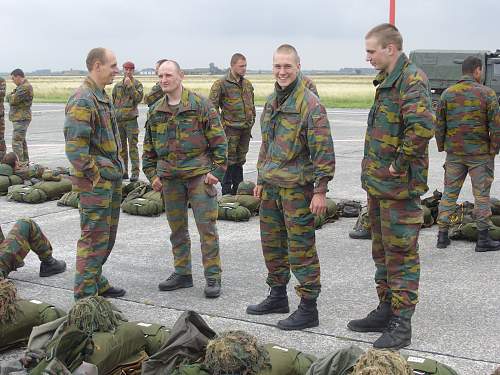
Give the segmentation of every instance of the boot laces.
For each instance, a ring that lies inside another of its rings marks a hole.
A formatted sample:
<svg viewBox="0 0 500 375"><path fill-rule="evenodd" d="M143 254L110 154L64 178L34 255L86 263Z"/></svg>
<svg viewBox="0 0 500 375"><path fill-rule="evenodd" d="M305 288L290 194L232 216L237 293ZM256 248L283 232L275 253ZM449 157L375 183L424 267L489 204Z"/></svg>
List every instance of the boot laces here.
<svg viewBox="0 0 500 375"><path fill-rule="evenodd" d="M399 319L397 316L393 316L389 321L385 330L386 331L388 332L393 331L399 327L400 323Z"/></svg>
<svg viewBox="0 0 500 375"><path fill-rule="evenodd" d="M217 284L217 280L215 279L208 279L207 282L207 286L212 287L216 285Z"/></svg>

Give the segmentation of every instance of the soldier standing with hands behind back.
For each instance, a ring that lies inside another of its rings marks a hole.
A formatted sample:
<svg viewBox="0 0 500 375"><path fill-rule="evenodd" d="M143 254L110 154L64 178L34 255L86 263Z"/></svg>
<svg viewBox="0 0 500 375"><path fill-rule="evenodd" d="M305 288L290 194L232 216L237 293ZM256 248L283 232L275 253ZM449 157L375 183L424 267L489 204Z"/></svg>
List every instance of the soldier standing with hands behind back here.
<svg viewBox="0 0 500 375"><path fill-rule="evenodd" d="M114 86L112 93L113 103L115 107L122 148L120 153L124 163L124 172L123 179L128 179L128 157L130 154L131 168L131 174L130 181L133 182L138 180L140 169L138 146L138 141L139 131L137 119L139 114L137 108L143 97L143 87L142 83L133 77L135 66L133 62L128 61L123 64L124 74L124 78Z"/></svg>
<svg viewBox="0 0 500 375"><path fill-rule="evenodd" d="M418 301L420 266L418 250L418 235L424 219L419 197L427 191L428 157L428 144L434 133L435 117L431 108L431 100L427 77L402 52L403 40L399 30L391 24L382 24L369 31L365 37L367 59L379 72L374 81L377 87L374 102L368 117L361 177L362 186L368 196L368 211L372 235L372 256L376 266L375 279L379 305L365 318L348 322L348 329L360 332L384 332L373 344L376 348L398 349L411 344L411 319Z"/></svg>
<svg viewBox="0 0 500 375"><path fill-rule="evenodd" d="M482 62L479 58L471 56L465 59L462 65L463 76L457 83L443 92L438 105L437 115L436 140L439 152L446 151L444 186L443 195L439 205L439 212L437 220L439 229L437 248L446 248L450 243L448 235L448 228L450 224L450 215L455 212L456 202L466 176L470 174L475 202L474 207L474 216L477 222L478 238L475 251L479 252L500 250L500 242L492 240L489 235L489 226L491 214L490 199L490 191L494 176L494 159L500 148L500 113L496 93L491 89L481 84L482 72Z"/></svg>

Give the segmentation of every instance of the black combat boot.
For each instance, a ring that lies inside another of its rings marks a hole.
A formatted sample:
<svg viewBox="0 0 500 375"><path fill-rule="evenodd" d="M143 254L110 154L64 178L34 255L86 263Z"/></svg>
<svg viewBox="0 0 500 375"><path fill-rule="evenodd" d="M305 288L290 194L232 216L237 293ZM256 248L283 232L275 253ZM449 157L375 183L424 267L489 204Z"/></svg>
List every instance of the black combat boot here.
<svg viewBox="0 0 500 375"><path fill-rule="evenodd" d="M243 180L243 166L239 165L234 165L233 173L232 178L233 178L232 183L232 194L235 195L237 194L237 190L239 185Z"/></svg>
<svg viewBox="0 0 500 375"><path fill-rule="evenodd" d="M383 332L386 328L392 316L393 316L390 302L381 302L375 310L371 311L365 318L354 320L348 322L347 326L350 330L358 332Z"/></svg>
<svg viewBox="0 0 500 375"><path fill-rule="evenodd" d="M278 321L277 327L284 330L301 330L307 328L317 327L319 325L318 312L317 308L316 299L307 299L301 298L300 303L296 311L292 313L289 317L283 320Z"/></svg>
<svg viewBox="0 0 500 375"><path fill-rule="evenodd" d="M448 231L441 231L441 229L438 233L438 238L436 246L438 248L446 248L451 242L448 235Z"/></svg>
<svg viewBox="0 0 500 375"><path fill-rule="evenodd" d="M484 230L478 231L478 237L475 249L476 252L496 251L500 251L500 241L496 241L492 239L489 235L489 231L490 230L486 229Z"/></svg>
<svg viewBox="0 0 500 375"><path fill-rule="evenodd" d="M229 165L225 173L222 183L222 195L225 195L232 194L232 186L234 166L233 165Z"/></svg>
<svg viewBox="0 0 500 375"><path fill-rule="evenodd" d="M393 315L386 328L381 336L374 342L373 347L379 349L383 349L398 350L411 344L411 318L405 318L398 316Z"/></svg>
<svg viewBox="0 0 500 375"><path fill-rule="evenodd" d="M256 315L261 315L275 313L289 313L288 297L287 296L286 286L282 286L272 287L269 295L263 301L258 304L254 305L249 305L246 310L247 314Z"/></svg>
<svg viewBox="0 0 500 375"><path fill-rule="evenodd" d="M364 228L355 228L349 232L349 237L353 239L371 239L371 231Z"/></svg>
<svg viewBox="0 0 500 375"><path fill-rule="evenodd" d="M66 269L66 264L65 262L61 260L57 260L51 256L46 259L42 260L40 264L39 276L42 277L46 277L61 273L65 271Z"/></svg>
<svg viewBox="0 0 500 375"><path fill-rule="evenodd" d="M108 289L101 293L98 294L101 296L107 298L114 298L123 297L126 293L125 289L117 287L111 286Z"/></svg>
<svg viewBox="0 0 500 375"><path fill-rule="evenodd" d="M207 299L208 298L216 298L220 296L221 292L221 281L220 279L208 278L206 281L206 285L204 289L204 293Z"/></svg>
<svg viewBox="0 0 500 375"><path fill-rule="evenodd" d="M158 287L160 291L169 291L178 289L182 288L186 288L193 287L193 282L192 275L181 275L174 272L165 280L159 283Z"/></svg>

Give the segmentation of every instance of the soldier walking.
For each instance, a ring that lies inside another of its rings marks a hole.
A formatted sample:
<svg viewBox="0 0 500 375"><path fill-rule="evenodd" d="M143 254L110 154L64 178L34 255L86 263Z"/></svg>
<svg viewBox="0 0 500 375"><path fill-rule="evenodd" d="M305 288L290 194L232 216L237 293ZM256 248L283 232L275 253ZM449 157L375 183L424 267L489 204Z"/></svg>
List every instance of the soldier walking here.
<svg viewBox="0 0 500 375"><path fill-rule="evenodd" d="M128 61L123 64L124 76L123 80L115 84L112 93L113 103L115 107L122 148L120 153L124 163L124 172L123 179L128 179L128 157L130 154L131 170L130 182L134 182L138 180L140 169L138 146L139 129L137 120L138 116L138 105L141 101L143 97L143 87L142 83L133 77L135 66L133 62Z"/></svg>
<svg viewBox="0 0 500 375"><path fill-rule="evenodd" d="M424 219L419 197L427 191L428 155L428 144L434 133L435 117L431 108L431 98L427 79L424 73L411 63L402 51L403 39L397 28L390 24L382 24L369 31L365 38L367 59L379 72L374 81L377 88L374 102L368 117L361 177L362 186L368 197L368 211L372 236L372 254L376 269L375 278L379 304L366 318L350 321L347 326L351 330L361 332L384 332L373 344L376 348L398 349L411 344L411 319L418 301L418 291L420 268L418 249L418 235Z"/></svg>
<svg viewBox="0 0 500 375"><path fill-rule="evenodd" d="M258 174L257 185L254 190L254 196L261 199L260 212L260 226L263 254L268 273L266 282L271 289L268 297L258 304L247 306L247 313L257 315L289 312L287 289L291 271L300 283L295 288L297 293L301 298L298 308L287 318L278 322L278 327L285 330L298 330L319 325L317 302L321 287L320 280L320 264L315 245L314 215L324 214L326 210L326 196L328 181L333 178L335 166L334 147L326 111L315 94L305 87L305 83L299 74L300 65L298 53L292 45L283 44L275 52L273 58L273 73L276 79L275 88L265 105L261 118L262 142L257 164Z"/></svg>
<svg viewBox="0 0 500 375"><path fill-rule="evenodd" d="M443 92L438 105L437 115L436 140L439 152L446 151L446 157L443 195L439 205L439 212L437 220L439 228L437 248L445 248L451 243L447 233L450 225L450 215L455 212L456 202L467 174L471 177L474 199L474 216L477 224L478 236L475 251L479 252L500 250L500 242L492 240L489 235L490 218L492 214L490 204L490 191L494 176L494 159L500 148L500 113L496 93L491 89L481 84L482 68L482 62L480 58L470 56L464 60L462 66L463 77L457 83Z"/></svg>
<svg viewBox="0 0 500 375"><path fill-rule="evenodd" d="M221 119L228 143L228 167L222 183L222 195L229 194L235 195L238 187L239 183L243 181L243 166L246 161L246 155L248 152L251 135L251 131L255 120L254 89L249 80L244 77L247 67L247 62L245 56L240 53L235 53L231 58L229 70L225 77L215 81L211 89L209 98L216 109L221 111Z"/></svg>
<svg viewBox="0 0 500 375"><path fill-rule="evenodd" d="M26 78L24 72L20 69L16 69L11 72L11 77L16 87L7 97L7 101L10 105L9 118L13 125L12 149L18 156L18 158L21 163L28 164L29 158L26 136L27 130L32 119L31 109L33 98L33 88Z"/></svg>
<svg viewBox="0 0 500 375"><path fill-rule="evenodd" d="M164 93L161 87L159 82L157 82L151 89L149 93L144 95L144 101L147 105L149 108L160 99L164 96ZM158 77L158 69L161 64L166 61L168 60L165 59L161 59L156 62L155 67L155 72Z"/></svg>
<svg viewBox="0 0 500 375"><path fill-rule="evenodd" d="M120 156L121 147L118 127L113 105L105 90L105 86L111 84L119 71L114 53L105 48L94 48L88 54L86 63L89 73L83 83L69 99L65 109L66 118L64 126L65 146L66 154L72 166L71 175L74 191L80 192L80 214L81 236L77 244L77 249L74 294L75 300L98 294L105 297L122 297L125 293L124 288L112 287L102 273L102 268L109 256L115 243L118 225L122 192L123 161Z"/></svg>
<svg viewBox="0 0 500 375"><path fill-rule="evenodd" d="M6 93L6 81L1 76L0 79L0 160L2 160L6 153L5 134L5 130L4 109L4 101Z"/></svg>
<svg viewBox="0 0 500 375"><path fill-rule="evenodd" d="M164 281L159 284L160 291L169 291L193 286L190 241L188 229L188 201L190 202L200 236L203 266L206 283L204 293L207 298L217 298L221 292L221 272L218 235L216 227L217 211L217 192L215 185L223 178L227 162L227 143L218 113L208 99L202 97L183 87L182 82L184 75L177 62L169 60L162 63L159 69L160 84L165 95L150 108L146 125L143 157L143 171L151 182L154 190L163 192L167 217L171 232L170 237L174 259L174 272Z"/></svg>

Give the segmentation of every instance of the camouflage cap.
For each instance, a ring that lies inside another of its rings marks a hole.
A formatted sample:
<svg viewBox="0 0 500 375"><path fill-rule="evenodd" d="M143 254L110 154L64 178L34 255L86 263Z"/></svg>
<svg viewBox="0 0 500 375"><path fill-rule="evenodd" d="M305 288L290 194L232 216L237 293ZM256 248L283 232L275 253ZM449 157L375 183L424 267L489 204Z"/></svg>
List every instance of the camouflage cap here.
<svg viewBox="0 0 500 375"><path fill-rule="evenodd" d="M17 304L17 290L15 284L9 280L5 279L0 279L0 324L10 323L14 322L19 308Z"/></svg>
<svg viewBox="0 0 500 375"><path fill-rule="evenodd" d="M250 181L242 181L238 186L237 191L237 195L253 195L253 191L255 187L256 186L254 182Z"/></svg>
<svg viewBox="0 0 500 375"><path fill-rule="evenodd" d="M370 349L359 358L353 370L352 375L413 375L413 372L407 361L396 352L385 350Z"/></svg>
<svg viewBox="0 0 500 375"><path fill-rule="evenodd" d="M217 338L208 341L204 363L213 375L235 374L242 375L254 375L259 373L263 370L270 367L270 360L268 351L263 346L258 344L255 337L243 331L229 331L221 333Z"/></svg>

